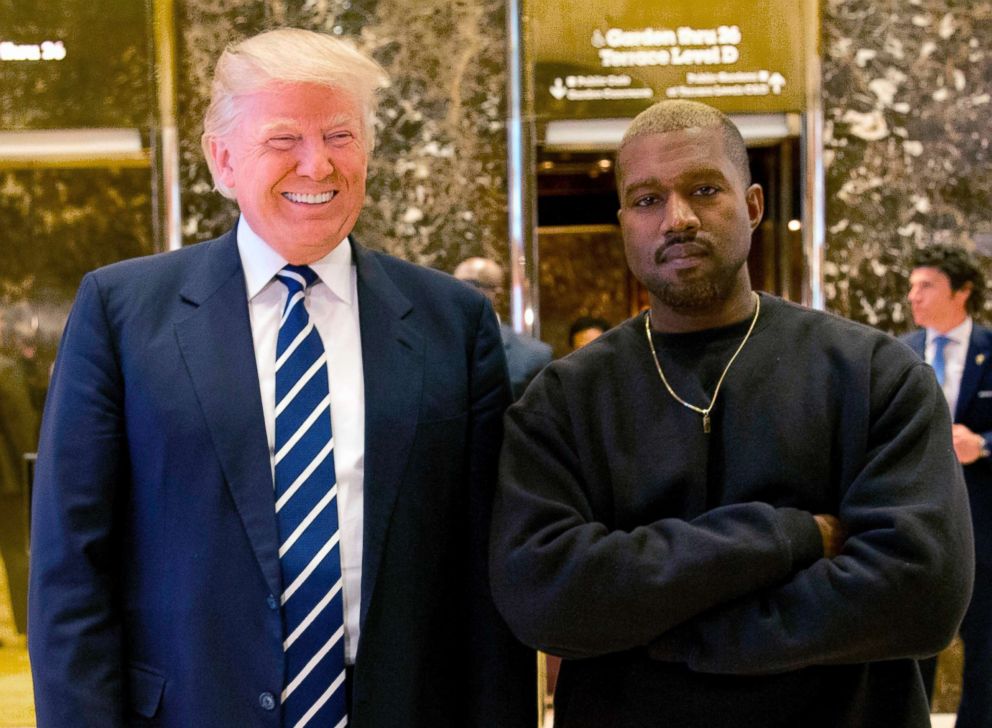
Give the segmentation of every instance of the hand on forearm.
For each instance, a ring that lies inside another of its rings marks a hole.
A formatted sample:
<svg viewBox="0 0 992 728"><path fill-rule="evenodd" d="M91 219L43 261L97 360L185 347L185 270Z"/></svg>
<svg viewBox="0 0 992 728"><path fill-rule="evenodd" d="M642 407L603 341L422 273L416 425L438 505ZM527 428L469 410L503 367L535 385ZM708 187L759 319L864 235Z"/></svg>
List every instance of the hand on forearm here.
<svg viewBox="0 0 992 728"><path fill-rule="evenodd" d="M985 439L979 434L974 432L964 425L955 423L952 427L953 445L958 461L964 465L971 464L982 456L982 452L985 446Z"/></svg>
<svg viewBox="0 0 992 728"><path fill-rule="evenodd" d="M839 520L834 516L826 514L818 514L813 516L819 529L823 543L824 558L832 558L838 555L843 547L847 537L847 530Z"/></svg>

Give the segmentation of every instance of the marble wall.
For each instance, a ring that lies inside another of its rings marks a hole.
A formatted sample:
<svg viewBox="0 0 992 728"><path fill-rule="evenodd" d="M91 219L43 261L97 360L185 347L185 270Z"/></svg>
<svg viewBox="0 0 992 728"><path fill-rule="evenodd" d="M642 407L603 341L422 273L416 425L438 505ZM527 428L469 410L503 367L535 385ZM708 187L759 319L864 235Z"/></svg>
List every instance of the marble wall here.
<svg viewBox="0 0 992 728"><path fill-rule="evenodd" d="M987 213L992 176L986 130L992 95L989 46L992 41L992 0L823 0L822 38L827 216L825 286L828 309L896 333L911 326L905 301L906 261L913 248L934 241L956 242L992 252L992 216ZM449 271L460 259L474 253L506 258L505 3L499 0L424 3L420 0L179 0L176 21L179 37L179 108L182 145L184 241L210 238L227 228L235 213L232 205L213 192L199 146L200 123L214 60L226 43L270 26L291 25L351 36L386 67L394 81L383 97L378 146L370 168L367 206L355 234L367 244Z"/></svg>
<svg viewBox="0 0 992 728"><path fill-rule="evenodd" d="M977 251L990 282L992 278L992 163L989 147L992 83L992 2L987 0L824 0L822 45L827 219L825 282L827 308L843 315L898 334L914 327L906 298L909 258L915 248L934 242L958 243ZM960 696L961 643L957 642L941 655L934 698L934 710L954 712ZM987 301L984 317L988 321L992 309Z"/></svg>
<svg viewBox="0 0 992 728"><path fill-rule="evenodd" d="M827 307L840 314L897 333L913 327L906 300L907 258L915 247L934 242L959 243L992 256L992 164L989 147L992 81L992 4L987 0L824 0L822 41L827 217L825 284ZM988 273L992 273L992 258L983 257Z"/></svg>
<svg viewBox="0 0 992 728"><path fill-rule="evenodd" d="M377 129L377 146L370 164L366 206L354 233L361 242L423 264L449 270L468 255L506 256L505 6L502 0L463 0L431 2L420 0L311 0L303 1L183 0L177 4L179 108L182 156L184 241L191 242L215 236L228 228L235 214L233 205L214 193L198 142L214 62L225 44L269 27L289 25L349 36L385 67L393 82L383 94Z"/></svg>

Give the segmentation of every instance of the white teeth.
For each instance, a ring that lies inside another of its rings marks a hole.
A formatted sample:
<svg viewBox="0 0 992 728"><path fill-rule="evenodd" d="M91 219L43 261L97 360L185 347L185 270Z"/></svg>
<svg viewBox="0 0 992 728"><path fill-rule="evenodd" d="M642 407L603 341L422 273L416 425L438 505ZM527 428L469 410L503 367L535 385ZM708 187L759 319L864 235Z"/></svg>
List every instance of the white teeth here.
<svg viewBox="0 0 992 728"><path fill-rule="evenodd" d="M327 192L319 194L302 194L286 192L282 195L287 199L293 202L307 204L320 204L328 202L334 197L334 192Z"/></svg>

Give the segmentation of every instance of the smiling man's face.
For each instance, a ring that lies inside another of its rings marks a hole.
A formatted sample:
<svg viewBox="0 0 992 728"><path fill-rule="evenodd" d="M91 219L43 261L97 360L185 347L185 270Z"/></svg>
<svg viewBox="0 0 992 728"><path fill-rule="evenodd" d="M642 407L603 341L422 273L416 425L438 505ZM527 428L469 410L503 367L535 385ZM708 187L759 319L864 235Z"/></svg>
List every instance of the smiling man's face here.
<svg viewBox="0 0 992 728"><path fill-rule="evenodd" d="M322 258L350 233L364 204L368 157L360 107L353 97L343 90L315 84L296 83L275 85L237 100L241 120L230 134L212 141L210 150L222 182L233 190L241 212L254 232L292 264L308 264Z"/></svg>

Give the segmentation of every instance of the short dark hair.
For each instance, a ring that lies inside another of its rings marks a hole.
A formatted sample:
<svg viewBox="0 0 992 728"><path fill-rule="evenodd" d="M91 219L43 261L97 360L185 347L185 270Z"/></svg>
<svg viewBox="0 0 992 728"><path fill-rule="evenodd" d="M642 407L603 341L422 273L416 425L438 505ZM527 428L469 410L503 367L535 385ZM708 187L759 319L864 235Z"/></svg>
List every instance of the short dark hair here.
<svg viewBox="0 0 992 728"><path fill-rule="evenodd" d="M912 268L933 268L948 276L952 291L958 291L971 283L971 294L967 301L967 308L972 312L976 312L982 308L985 292L985 283L984 276L972 254L960 246L936 243L916 250L912 259Z"/></svg>
<svg viewBox="0 0 992 728"><path fill-rule="evenodd" d="M605 333L611 326L607 321L601 318L588 316L583 316L576 319L570 326L568 339L570 344L573 342L575 335L583 331L591 329L598 329Z"/></svg>

